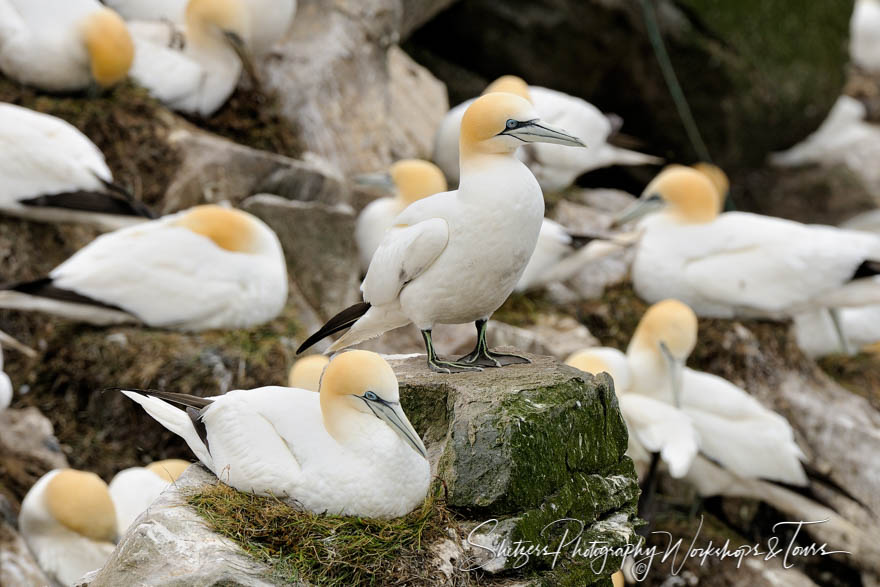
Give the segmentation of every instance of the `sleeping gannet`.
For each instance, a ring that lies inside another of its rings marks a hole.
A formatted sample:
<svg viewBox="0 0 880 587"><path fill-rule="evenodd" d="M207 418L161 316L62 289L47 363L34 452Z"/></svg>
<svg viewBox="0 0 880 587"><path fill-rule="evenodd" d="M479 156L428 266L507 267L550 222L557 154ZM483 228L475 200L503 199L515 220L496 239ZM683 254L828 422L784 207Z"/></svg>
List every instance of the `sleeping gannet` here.
<svg viewBox="0 0 880 587"><path fill-rule="evenodd" d="M146 467L132 467L118 472L111 481L108 489L115 507L118 535L123 535L131 525L156 499L167 488L192 464L177 458L153 462Z"/></svg>
<svg viewBox="0 0 880 587"><path fill-rule="evenodd" d="M591 104L579 98L545 88L527 85L525 81L515 76L503 76L488 86L483 93L500 92L513 93L533 103L536 111L547 122L569 130L591 147L587 150L569 150L553 144L539 144L525 145L518 155L528 166L534 174L543 190L547 192L556 192L568 187L582 174L595 169L616 165L660 164L663 159L611 146L607 141L612 132L612 124L606 116ZM459 182L459 137L461 121L465 111L473 103L473 99L462 103L449 111L438 129L435 139L433 159L444 172L451 183Z"/></svg>
<svg viewBox="0 0 880 587"><path fill-rule="evenodd" d="M597 347L576 352L568 357L565 363L582 371L595 375L602 372L608 373L612 378L622 414L629 430L629 439L627 453L635 462L646 465L651 462L651 453L659 453L661 459L665 462L672 477L681 479L688 471L699 447L699 437L689 416L679 409L653 397L632 392L632 379L626 355L616 349L605 347Z"/></svg>
<svg viewBox="0 0 880 587"><path fill-rule="evenodd" d="M880 73L880 2L876 0L856 0L850 23L850 57L857 66L869 72Z"/></svg>
<svg viewBox="0 0 880 587"><path fill-rule="evenodd" d="M41 568L49 577L63 585L71 585L88 572L102 567L114 549L117 532L115 510L106 483L95 474L71 469L56 469L46 474L30 489L22 502L18 521L21 533Z"/></svg>
<svg viewBox="0 0 880 587"><path fill-rule="evenodd" d="M141 322L149 326L192 331L219 328L244 328L271 320L283 309L287 296L287 275L285 259L278 238L272 230L256 217L241 211L213 205L204 205L100 236L49 273L47 278L0 287L0 308L43 311L72 319L102 325L127 322Z"/></svg>
<svg viewBox="0 0 880 587"><path fill-rule="evenodd" d="M175 29L161 22L130 22L129 27L135 42L136 52L130 75L155 97L174 110L208 116L221 107L236 88L243 66L255 80L253 65L246 45L250 37L250 16L243 0L189 0L185 12L185 24L179 33L183 40L183 47L174 46Z"/></svg>
<svg viewBox="0 0 880 587"><path fill-rule="evenodd" d="M93 84L108 87L124 79L132 63L134 47L125 23L116 13L93 0L0 0L0 71L10 79L50 92L67 92L87 89Z"/></svg>
<svg viewBox="0 0 880 587"><path fill-rule="evenodd" d="M74 126L59 118L14 105L0 103L0 212L39 221L77 221L91 223L108 231L155 217L148 208L125 193L123 189L113 184L113 177L100 150Z"/></svg>
<svg viewBox="0 0 880 587"><path fill-rule="evenodd" d="M479 98L468 108L461 123L461 182L458 190L436 194L413 203L401 213L375 253L361 287L364 302L343 310L300 346L298 353L333 333L350 328L329 350L339 350L412 322L422 331L430 369L448 373L529 361L519 356L491 353L486 342L486 322L514 289L534 250L543 218L544 204L540 187L528 168L514 156L519 144L545 142L584 147L580 140L541 121L530 103L509 93L492 93ZM431 335L435 324L456 324L474 321L479 332L475 351L457 361L441 361L436 357Z"/></svg>
<svg viewBox="0 0 880 587"><path fill-rule="evenodd" d="M330 361L325 355L310 355L297 360L291 368L288 377L288 387L304 389L315 392L319 390L320 379L326 366Z"/></svg>
<svg viewBox="0 0 880 587"><path fill-rule="evenodd" d="M387 173L362 175L354 179L358 183L393 192L393 196L378 198L365 207L358 216L355 232L355 237L358 247L362 271L366 272L373 254L380 244L386 233L392 226L396 217L409 205L418 200L447 190L446 180L441 170L433 163L416 159L399 160L392 164Z"/></svg>
<svg viewBox="0 0 880 587"><path fill-rule="evenodd" d="M332 359L322 377L319 393L301 389L274 386L248 390L238 390L210 398L158 392L122 391L165 427L183 438L202 463L223 482L239 490L289 499L310 512L392 519L406 514L423 502L431 480L425 447L400 406L397 379L389 364L376 353L356 350L342 353ZM167 403L172 402L186 406L186 412Z"/></svg>
<svg viewBox="0 0 880 587"><path fill-rule="evenodd" d="M880 271L880 237L831 227L805 225L787 220L740 212L720 212L719 194L711 182L698 171L683 167L672 167L662 172L648 185L639 201L616 220L618 225L656 211L639 224L642 233L632 270L635 289L639 296L650 302L671 298L682 300L702 316L727 318L741 316L785 317L816 308L858 306L880 303L880 284L875 277Z"/></svg>

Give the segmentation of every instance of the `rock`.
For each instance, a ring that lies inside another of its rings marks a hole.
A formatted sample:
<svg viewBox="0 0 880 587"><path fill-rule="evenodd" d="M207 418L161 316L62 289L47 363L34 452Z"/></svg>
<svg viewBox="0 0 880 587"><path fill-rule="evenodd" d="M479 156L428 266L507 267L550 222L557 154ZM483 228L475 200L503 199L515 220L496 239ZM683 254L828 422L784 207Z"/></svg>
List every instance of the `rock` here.
<svg viewBox="0 0 880 587"><path fill-rule="evenodd" d="M31 407L23 409L7 409L0 412L0 497L6 497L14 506L16 511L25 494L38 479L51 470L69 466L54 433L52 423L36 408Z"/></svg>
<svg viewBox="0 0 880 587"><path fill-rule="evenodd" d="M186 492L203 485L217 482L216 477L199 465L191 467L142 514L120 540L116 549L102 569L78 584L93 587L115 587L119 585L149 585L153 587L173 587L223 585L257 587L266 587L276 584L267 580L270 569L247 555L234 542L211 531L195 511L185 504Z"/></svg>
<svg viewBox="0 0 880 587"><path fill-rule="evenodd" d="M49 580L42 571L22 538L12 525L0 518L0 585L25 587L29 586L50 585Z"/></svg>

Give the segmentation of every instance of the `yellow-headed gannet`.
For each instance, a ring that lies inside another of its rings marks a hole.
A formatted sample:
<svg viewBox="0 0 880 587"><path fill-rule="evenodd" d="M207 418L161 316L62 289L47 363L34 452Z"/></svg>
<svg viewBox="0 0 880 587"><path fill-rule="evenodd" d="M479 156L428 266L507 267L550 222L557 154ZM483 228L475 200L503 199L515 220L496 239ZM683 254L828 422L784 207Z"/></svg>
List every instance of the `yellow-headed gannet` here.
<svg viewBox="0 0 880 587"><path fill-rule="evenodd" d="M323 355L310 355L297 360L291 368L288 377L288 386L316 392L319 391L320 379L329 361L327 357Z"/></svg>
<svg viewBox="0 0 880 587"><path fill-rule="evenodd" d="M566 364L591 374L606 372L612 377L622 414L630 432L627 453L637 463L647 465L651 460L651 453L659 453L662 460L666 463L671 476L677 478L684 477L699 449L699 437L689 416L679 409L655 398L632 392L632 380L626 355L617 349L605 347L598 347L575 352L565 360Z"/></svg>
<svg viewBox="0 0 880 587"><path fill-rule="evenodd" d="M106 88L124 79L132 63L135 48L125 24L119 15L94 0L0 0L0 71L10 79L48 91L61 92L84 90L95 84Z"/></svg>
<svg viewBox="0 0 880 587"><path fill-rule="evenodd" d="M101 152L85 135L64 120L14 105L0 103L0 206L1 213L42 221L65 221L88 222L108 231L155 217L147 207L133 199L121 188L113 184L113 178Z"/></svg>
<svg viewBox="0 0 880 587"><path fill-rule="evenodd" d="M606 116L591 104L579 98L545 88L527 85L525 81L515 76L503 76L488 86L483 93L500 92L513 93L533 103L536 111L547 122L569 130L591 147L587 150L568 150L552 144L537 144L525 146L519 153L520 158L528 165L544 191L553 192L559 191L572 184L579 175L595 169L616 165L660 164L663 159L611 146L607 141L612 132L612 124ZM465 111L475 100L468 100L450 110L439 127L435 139L433 159L444 172L451 183L459 182L459 137L461 121Z"/></svg>
<svg viewBox="0 0 880 587"><path fill-rule="evenodd" d="M443 172L431 162L415 159L399 160L390 166L388 173L369 174L356 177L355 181L362 185L378 187L385 191L393 192L394 196L378 198L365 207L358 216L355 233L355 237L358 247L362 271L366 272L372 257L387 232L392 226L396 217L409 205L418 200L448 190Z"/></svg>
<svg viewBox="0 0 880 587"><path fill-rule="evenodd" d="M876 0L856 0L850 23L850 56L854 64L870 73L880 73L880 2Z"/></svg>
<svg viewBox="0 0 880 587"><path fill-rule="evenodd" d="M131 525L156 499L166 489L189 467L191 463L178 459L155 461L146 467L132 467L121 471L114 476L109 485L109 492L115 506L117 527L119 536L125 533Z"/></svg>
<svg viewBox="0 0 880 587"><path fill-rule="evenodd" d="M211 205L204 205L102 235L50 272L48 277L29 282L3 286L0 290L0 308L43 311L96 324L107 324L138 321L150 326L194 331L216 328L244 328L270 320L282 310L287 298L287 271L282 249L275 233L259 219L242 211Z"/></svg>
<svg viewBox="0 0 880 587"><path fill-rule="evenodd" d="M22 535L43 571L54 580L63 585L71 585L88 572L102 567L114 549L117 536L117 528L114 506L106 483L95 474L71 469L56 469L42 476L23 499L19 516L19 527Z"/></svg>
<svg viewBox="0 0 880 587"><path fill-rule="evenodd" d="M431 478L425 447L400 406L397 379L389 364L376 353L356 350L338 354L325 369L319 394L308 390L276 386L234 391L210 399L173 393L122 391L166 428L182 437L200 460L225 483L239 490L290 499L311 512L384 518L403 516L424 501ZM186 406L186 412L167 403L172 402Z"/></svg>
<svg viewBox="0 0 880 587"><path fill-rule="evenodd" d="M185 14L185 23L179 34L183 37L182 47L175 46L174 38L178 31L161 22L130 22L129 27L135 40L136 52L131 76L154 96L174 110L208 116L221 107L236 88L243 66L252 76L255 71L246 45L250 37L250 13L242 0L189 0Z"/></svg>
<svg viewBox="0 0 880 587"><path fill-rule="evenodd" d="M726 318L740 316L786 317L808 310L825 307L862 306L880 302L880 283L874 278L880 271L880 237L831 227L806 225L786 220L742 212L720 212L719 194L707 177L698 171L684 167L672 167L663 171L648 185L639 201L616 220L618 224L653 213L639 224L642 232L632 271L636 292L651 303L671 297L684 301L700 315Z"/></svg>
<svg viewBox="0 0 880 587"><path fill-rule="evenodd" d="M486 322L514 289L534 250L543 220L544 204L541 190L530 170L514 156L519 144L545 142L584 147L580 140L541 121L529 102L509 93L492 93L479 98L468 108L461 123L461 182L458 190L436 194L413 203L401 213L375 253L361 287L365 301L342 311L302 344L298 353L340 329L351 329L330 347L331 351L342 349L412 322L423 332L429 368L442 373L529 362L520 356L491 353L486 342ZM435 324L457 324L475 321L478 331L477 345L473 352L455 362L438 360L430 337Z"/></svg>

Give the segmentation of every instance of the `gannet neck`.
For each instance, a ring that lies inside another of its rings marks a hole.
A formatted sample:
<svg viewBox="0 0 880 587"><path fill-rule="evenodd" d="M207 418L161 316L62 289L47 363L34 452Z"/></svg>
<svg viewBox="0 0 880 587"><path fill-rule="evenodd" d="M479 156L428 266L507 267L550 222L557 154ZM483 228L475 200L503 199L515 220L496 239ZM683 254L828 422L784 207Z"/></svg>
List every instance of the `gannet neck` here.
<svg viewBox="0 0 880 587"><path fill-rule="evenodd" d="M81 26L84 43L89 55L92 78L101 86L108 87L124 79L132 65L134 58L134 44L125 23L113 10L102 8L89 14L83 21Z"/></svg>
<svg viewBox="0 0 880 587"><path fill-rule="evenodd" d="M63 469L51 478L45 487L45 503L47 511L56 522L69 530L92 540L108 542L115 540L117 531L115 509L106 483L95 474L71 469Z"/></svg>
<svg viewBox="0 0 880 587"><path fill-rule="evenodd" d="M251 215L241 211L214 205L200 205L192 208L185 212L174 222L178 225L208 238L221 248L233 252L256 254L268 252L268 248L264 232L270 230L264 225Z"/></svg>
<svg viewBox="0 0 880 587"><path fill-rule="evenodd" d="M404 207L416 201L434 194L444 192L448 189L447 183L442 171L433 163L417 159L409 159L396 162L388 170L396 190L398 199Z"/></svg>
<svg viewBox="0 0 880 587"><path fill-rule="evenodd" d="M516 95L532 103L534 103L531 97L527 83L520 77L512 75L506 75L500 77L488 85L484 91L483 95L495 92L504 92Z"/></svg>
<svg viewBox="0 0 880 587"><path fill-rule="evenodd" d="M186 7L185 18L187 41L202 46L208 46L220 44L226 45L222 35L236 35L245 45L250 39L250 15L246 5L240 0L190 0Z"/></svg>
<svg viewBox="0 0 880 587"><path fill-rule="evenodd" d="M691 224L709 223L717 217L723 207L723 198L713 182L705 173L689 167L674 165L664 170L648 185L643 194L643 200L659 196L667 206L663 213L682 223Z"/></svg>

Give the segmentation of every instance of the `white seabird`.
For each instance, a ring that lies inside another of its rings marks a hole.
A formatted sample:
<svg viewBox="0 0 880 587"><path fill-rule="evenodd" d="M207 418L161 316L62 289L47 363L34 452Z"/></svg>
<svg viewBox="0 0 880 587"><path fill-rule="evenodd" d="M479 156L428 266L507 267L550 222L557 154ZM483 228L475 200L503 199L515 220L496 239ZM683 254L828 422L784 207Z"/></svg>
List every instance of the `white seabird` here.
<svg viewBox="0 0 880 587"><path fill-rule="evenodd" d="M271 320L281 312L287 299L287 275L285 259L278 238L272 230L256 217L241 211L213 205L204 205L102 235L50 272L48 277L30 282L7 285L0 289L0 308L42 311L99 325L128 322L141 322L149 326L194 331L218 328L245 328Z"/></svg>
<svg viewBox="0 0 880 587"><path fill-rule="evenodd" d="M366 206L358 216L355 232L355 237L358 247L362 271L366 272L372 257L388 230L393 226L394 220L407 206L418 200L447 190L447 183L441 170L431 162L415 159L395 161L390 167L388 173L362 175L354 179L358 183L393 192L394 196L378 198Z"/></svg>
<svg viewBox="0 0 880 587"><path fill-rule="evenodd" d="M330 351L342 349L412 322L422 331L427 353L429 368L446 373L528 361L522 357L492 353L486 342L486 322L514 289L534 250L543 220L544 203L540 187L528 168L515 157L516 148L522 143L545 142L584 147L580 140L541 121L529 102L509 93L492 93L479 98L467 109L461 124L461 182L458 190L436 194L413 203L401 213L375 253L361 287L365 301L342 311L302 344L298 353L329 335L349 327L349 331L330 347ZM435 324L455 324L475 321L478 331L477 345L472 353L456 362L438 360L430 337Z"/></svg>
<svg viewBox="0 0 880 587"><path fill-rule="evenodd" d="M22 502L18 520L21 534L43 571L52 579L63 585L71 585L88 572L101 568L114 550L117 530L114 506L106 484L96 474L70 469L56 469L46 474L30 489Z"/></svg>
<svg viewBox="0 0 880 587"><path fill-rule="evenodd" d="M5 214L41 221L60 222L70 221L90 223L108 231L154 218L150 210L113 183L113 177L100 150L74 126L59 118L14 105L0 103L0 209Z"/></svg>
<svg viewBox="0 0 880 587"><path fill-rule="evenodd" d="M310 355L297 360L291 368L288 375L288 387L304 389L315 392L319 391L320 381L322 375L329 361L327 357L323 355Z"/></svg>
<svg viewBox="0 0 880 587"><path fill-rule="evenodd" d="M306 390L276 386L234 391L212 398L157 392L122 391L168 429L182 437L203 464L223 482L239 490L289 499L311 512L381 518L391 518L407 514L424 501L430 482L430 470L424 445L400 406L397 379L391 367L379 355L366 351L348 351L333 358L324 373L319 394ZM186 412L170 405L168 401L188 406Z"/></svg>
<svg viewBox="0 0 880 587"><path fill-rule="evenodd" d="M591 104L579 98L545 88L527 85L525 81L515 76L503 76L488 86L483 93L500 92L513 93L533 103L536 111L545 122L567 129L591 147L587 150L570 150L551 144L538 144L526 145L518 154L534 174L543 190L549 192L559 191L571 185L579 175L595 169L615 165L659 164L663 159L611 146L607 141L613 130L611 120ZM464 102L449 111L438 129L435 139L434 160L453 184L459 182L459 137L461 121L465 111L473 103L473 99Z"/></svg>
<svg viewBox="0 0 880 587"><path fill-rule="evenodd" d="M121 537L132 524L156 499L167 488L192 464L179 459L169 459L151 463L145 467L131 467L118 472L110 482L108 489L115 508L118 533Z"/></svg>
<svg viewBox="0 0 880 587"><path fill-rule="evenodd" d="M108 87L124 79L132 63L134 47L125 23L119 15L94 0L0 0L0 72L11 79L46 91L63 92L84 90L95 84Z"/></svg>
<svg viewBox="0 0 880 587"><path fill-rule="evenodd" d="M646 188L639 202L617 219L618 225L654 212L638 225L643 233L638 245L632 271L635 289L639 296L650 302L671 298L682 300L702 316L729 318L738 316L779 318L818 308L856 306L880 303L880 284L875 277L880 271L880 237L831 227L806 225L786 220L742 212L720 212L719 194L707 177L694 169L677 166L664 170Z"/></svg>

